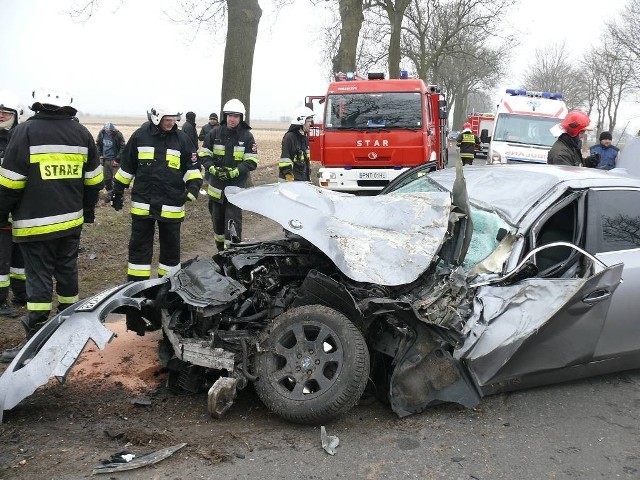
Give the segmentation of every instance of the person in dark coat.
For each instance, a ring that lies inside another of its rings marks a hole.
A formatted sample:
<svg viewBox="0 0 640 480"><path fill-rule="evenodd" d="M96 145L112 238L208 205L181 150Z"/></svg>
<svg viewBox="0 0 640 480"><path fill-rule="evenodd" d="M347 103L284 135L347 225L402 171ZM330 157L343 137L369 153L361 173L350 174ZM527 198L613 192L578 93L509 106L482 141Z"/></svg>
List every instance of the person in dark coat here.
<svg viewBox="0 0 640 480"><path fill-rule="evenodd" d="M195 121L196 115L194 112L190 111L185 114L186 120L182 127L182 131L190 138L193 143L196 150L197 150L199 146L198 139L196 123Z"/></svg>
<svg viewBox="0 0 640 480"><path fill-rule="evenodd" d="M590 121L589 117L586 113L579 110L574 110L569 112L560 124L560 128L565 132L561 134L548 152L547 163L554 165L580 166L595 167L598 163L597 159L593 156L583 159L580 149L580 147L585 131L589 125Z"/></svg>
<svg viewBox="0 0 640 480"><path fill-rule="evenodd" d="M198 137L199 141L204 141L206 135L215 127L219 124L218 121L218 115L215 113L211 113L209 117L209 122L203 126Z"/></svg>

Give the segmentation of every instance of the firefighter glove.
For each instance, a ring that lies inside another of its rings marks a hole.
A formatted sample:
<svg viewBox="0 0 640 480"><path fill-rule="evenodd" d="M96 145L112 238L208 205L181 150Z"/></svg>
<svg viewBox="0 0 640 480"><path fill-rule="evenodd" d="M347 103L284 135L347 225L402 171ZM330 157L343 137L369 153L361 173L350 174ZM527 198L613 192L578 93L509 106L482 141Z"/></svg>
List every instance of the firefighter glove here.
<svg viewBox="0 0 640 480"><path fill-rule="evenodd" d="M121 210L123 207L123 192L113 192L111 203L112 207L117 211Z"/></svg>
<svg viewBox="0 0 640 480"><path fill-rule="evenodd" d="M293 182L294 180L294 175L292 173L288 173L284 175L286 181L289 182Z"/></svg>
<svg viewBox="0 0 640 480"><path fill-rule="evenodd" d="M83 215L84 219L84 223L94 223L95 219L95 211L93 210L84 210Z"/></svg>
<svg viewBox="0 0 640 480"><path fill-rule="evenodd" d="M214 165L211 165L208 170L210 174L214 176L215 177L217 177L218 174L217 173L218 169L219 168Z"/></svg>
<svg viewBox="0 0 640 480"><path fill-rule="evenodd" d="M239 169L237 168L232 168L234 169L229 169L228 172L229 178L233 179L234 178L238 177L240 174Z"/></svg>

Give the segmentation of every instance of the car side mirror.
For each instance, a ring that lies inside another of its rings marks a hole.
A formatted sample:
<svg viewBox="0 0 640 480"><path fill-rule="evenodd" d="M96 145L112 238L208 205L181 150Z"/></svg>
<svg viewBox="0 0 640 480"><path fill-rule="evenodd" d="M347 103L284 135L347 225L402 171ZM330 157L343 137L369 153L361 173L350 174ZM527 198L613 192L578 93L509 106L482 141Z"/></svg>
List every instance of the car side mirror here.
<svg viewBox="0 0 640 480"><path fill-rule="evenodd" d="M505 228L500 228L497 233L496 238L497 241L500 242L504 239L508 232Z"/></svg>
<svg viewBox="0 0 640 480"><path fill-rule="evenodd" d="M490 142L490 138L488 133L488 129L483 129L481 130L480 139L482 143L488 143Z"/></svg>

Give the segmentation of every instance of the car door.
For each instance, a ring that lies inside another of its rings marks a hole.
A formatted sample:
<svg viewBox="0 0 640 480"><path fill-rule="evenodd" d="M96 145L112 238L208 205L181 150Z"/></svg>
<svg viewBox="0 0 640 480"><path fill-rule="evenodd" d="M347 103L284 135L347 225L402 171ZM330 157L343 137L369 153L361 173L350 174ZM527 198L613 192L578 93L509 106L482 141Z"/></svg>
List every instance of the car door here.
<svg viewBox="0 0 640 480"><path fill-rule="evenodd" d="M471 331L462 347L453 356L464 361L478 386L485 392L503 389L505 384L517 383L519 387L528 386L528 376L532 379L530 385L553 382L559 370L590 362L593 358L613 293L619 284L623 266L619 264L606 268L587 278L529 278L510 285L491 285L481 286L475 295L473 316L469 326ZM547 381L538 374L550 373Z"/></svg>
<svg viewBox="0 0 640 480"><path fill-rule="evenodd" d="M622 275L623 282L615 292L595 352L595 358L603 359L640 353L640 190L629 188L599 188L589 190L587 205L587 238L586 249L607 265L625 263Z"/></svg>

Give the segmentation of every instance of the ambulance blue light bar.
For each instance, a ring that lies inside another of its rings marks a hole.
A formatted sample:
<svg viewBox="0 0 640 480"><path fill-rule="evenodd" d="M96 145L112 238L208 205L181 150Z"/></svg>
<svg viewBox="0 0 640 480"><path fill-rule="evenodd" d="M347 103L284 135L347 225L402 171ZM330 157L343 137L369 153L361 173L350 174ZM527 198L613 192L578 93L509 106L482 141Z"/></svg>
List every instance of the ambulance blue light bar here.
<svg viewBox="0 0 640 480"><path fill-rule="evenodd" d="M513 96L519 96L538 97L550 99L559 100L563 98L563 94L557 92L553 93L553 92L532 91L528 91L524 89L507 89L506 93Z"/></svg>

